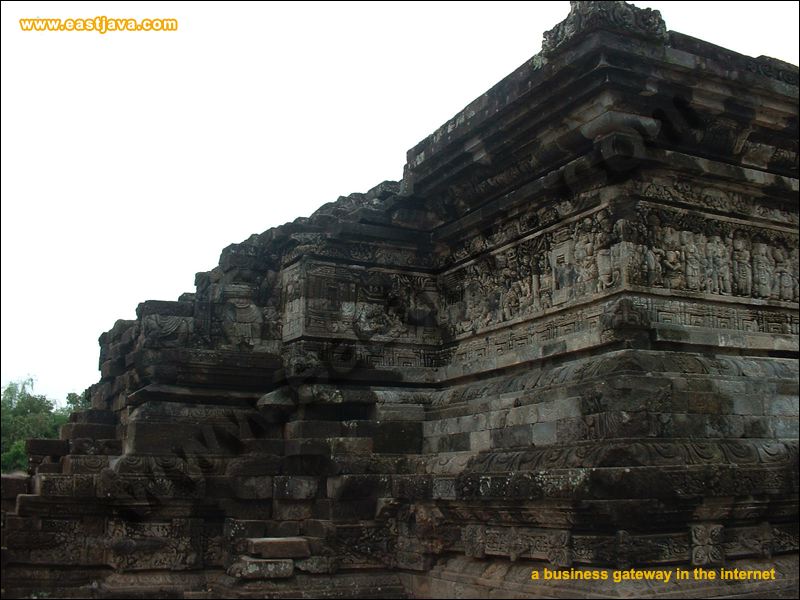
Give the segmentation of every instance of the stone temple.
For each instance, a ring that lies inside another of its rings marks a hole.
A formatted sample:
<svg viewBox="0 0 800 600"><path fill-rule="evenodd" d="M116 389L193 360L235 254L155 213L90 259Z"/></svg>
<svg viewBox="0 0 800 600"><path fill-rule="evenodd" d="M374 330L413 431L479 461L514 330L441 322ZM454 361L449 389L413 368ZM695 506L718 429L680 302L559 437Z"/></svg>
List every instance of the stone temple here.
<svg viewBox="0 0 800 600"><path fill-rule="evenodd" d="M568 17L545 34L542 50L408 152L403 178L322 206L317 212L223 249L218 267L196 275L196 290L173 301L143 301L134 320L121 320L100 337L101 381L91 388L92 409L73 414L58 440L30 440L31 477L3 479L3 595L100 598L471 597L760 596L797 597L798 571L798 67L767 57L750 58L667 29L659 13L620 2L573 2ZM774 580L686 580L670 582L583 580L579 574L631 569L696 569L774 570Z"/></svg>

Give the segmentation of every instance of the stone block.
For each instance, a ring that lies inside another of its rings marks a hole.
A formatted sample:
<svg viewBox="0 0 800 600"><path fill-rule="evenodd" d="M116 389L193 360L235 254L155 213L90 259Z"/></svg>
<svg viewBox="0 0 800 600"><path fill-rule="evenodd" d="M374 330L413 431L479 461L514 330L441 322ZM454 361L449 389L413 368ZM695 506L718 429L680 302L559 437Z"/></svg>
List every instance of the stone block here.
<svg viewBox="0 0 800 600"><path fill-rule="evenodd" d="M416 454L421 452L422 446L422 424L418 422L402 421L397 421L393 422L379 422L373 442L373 449L375 453L384 453L388 454L405 453L411 453Z"/></svg>
<svg viewBox="0 0 800 600"><path fill-rule="evenodd" d="M280 538L285 537L296 537L300 535L301 531L300 522L296 521L267 521L265 524L265 535L256 537L276 537Z"/></svg>
<svg viewBox="0 0 800 600"><path fill-rule="evenodd" d="M799 405L798 400L798 396L777 396L766 399L764 402L767 408L766 413L770 415L781 416L797 417Z"/></svg>
<svg viewBox="0 0 800 600"><path fill-rule="evenodd" d="M42 473L47 474L57 474L62 473L62 466L60 462L41 462L36 468L36 473L38 474Z"/></svg>
<svg viewBox="0 0 800 600"><path fill-rule="evenodd" d="M247 556L243 556L227 569L227 575L235 578L248 580L269 579L285 579L293 576L294 572L294 562L290 559L260 559Z"/></svg>
<svg viewBox="0 0 800 600"><path fill-rule="evenodd" d="M339 562L336 557L320 556L314 556L307 558L295 560L295 567L297 570L313 574L334 574L338 571Z"/></svg>
<svg viewBox="0 0 800 600"><path fill-rule="evenodd" d="M391 495L392 487L392 482L391 477L384 475L345 475L337 477L329 477L327 481L327 497L336 500L351 500L382 497Z"/></svg>
<svg viewBox="0 0 800 600"><path fill-rule="evenodd" d="M281 461L281 457L273 454L247 455L232 459L228 463L225 474L231 477L244 476L256 476L275 475L280 471Z"/></svg>
<svg viewBox="0 0 800 600"><path fill-rule="evenodd" d="M273 497L273 478L270 476L252 476L248 477L238 477L233 480L232 488L236 497L243 499L269 499Z"/></svg>
<svg viewBox="0 0 800 600"><path fill-rule="evenodd" d="M378 421L406 421L419 422L424 421L425 415L424 405L420 404L400 404L380 403L375 406L375 419Z"/></svg>
<svg viewBox="0 0 800 600"><path fill-rule="evenodd" d="M756 416L764 414L762 399L745 396L737 396L732 399L732 413L740 415Z"/></svg>
<svg viewBox="0 0 800 600"><path fill-rule="evenodd" d="M545 423L537 423L533 425L531 433L531 441L535 446L548 445L555 443L557 438L557 424L553 422L547 422Z"/></svg>
<svg viewBox="0 0 800 600"><path fill-rule="evenodd" d="M432 484L432 496L434 499L453 500L456 498L456 482L455 478L434 477Z"/></svg>
<svg viewBox="0 0 800 600"><path fill-rule="evenodd" d="M330 456L331 452L330 445L324 440L318 439L296 439L292 440L286 440L285 445L285 456Z"/></svg>
<svg viewBox="0 0 800 600"><path fill-rule="evenodd" d="M26 451L29 455L62 456L69 454L70 450L70 446L68 441L61 439L28 439L26 442Z"/></svg>
<svg viewBox="0 0 800 600"><path fill-rule="evenodd" d="M491 434L490 430L485 430L481 431L470 432L469 449L475 452L480 452L488 450L491 448Z"/></svg>
<svg viewBox="0 0 800 600"><path fill-rule="evenodd" d="M331 455L361 455L365 456L369 455L373 452L374 444L373 439L367 438L359 438L340 437L336 438L329 438L325 441L329 444Z"/></svg>
<svg viewBox="0 0 800 600"><path fill-rule="evenodd" d="M335 527L330 520L310 519L303 522L302 527L304 535L310 537L321 539L325 539L334 535L335 535Z"/></svg>
<svg viewBox="0 0 800 600"><path fill-rule="evenodd" d="M116 417L114 411L97 409L92 408L71 413L70 418L70 422L75 423L89 424L116 425Z"/></svg>
<svg viewBox="0 0 800 600"><path fill-rule="evenodd" d="M286 423L285 428L285 439L311 438L322 438L337 437L341 436L342 430L341 422L335 421L328 421L311 420L307 421L297 421Z"/></svg>
<svg viewBox="0 0 800 600"><path fill-rule="evenodd" d="M227 518L224 523L223 532L223 536L227 538L239 538L264 537L266 529L266 521L260 520L254 520Z"/></svg>
<svg viewBox="0 0 800 600"><path fill-rule="evenodd" d="M23 475L3 474L0 489L2 492L2 499L14 499L20 494L27 494L29 491L29 485L30 477Z"/></svg>
<svg viewBox="0 0 800 600"><path fill-rule="evenodd" d="M797 440L800 433L800 429L798 426L798 417L784 416L780 416L778 417L771 417L771 421L772 429L776 438L783 439L790 439Z"/></svg>
<svg viewBox="0 0 800 600"><path fill-rule="evenodd" d="M309 557L311 554L307 540L301 537L268 537L266 538L249 538L247 541L247 550L250 555L262 558L274 559L277 558L302 558Z"/></svg>
<svg viewBox="0 0 800 600"><path fill-rule="evenodd" d="M308 519L314 517L314 502L310 500L306 501L278 500L273 500L273 517L277 520L285 520L287 521Z"/></svg>
<svg viewBox="0 0 800 600"><path fill-rule="evenodd" d="M537 405L531 404L532 405L522 406L510 409L507 414L506 421L506 426L510 426L529 425L535 423L539 420L539 410Z"/></svg>
<svg viewBox="0 0 800 600"><path fill-rule="evenodd" d="M69 439L70 454L83 455L99 455L118 456L122 454L122 440L118 439L105 439L79 438Z"/></svg>
<svg viewBox="0 0 800 600"><path fill-rule="evenodd" d="M769 417L747 416L742 416L743 421L744 437L751 438L770 438L775 436L774 425L772 419Z"/></svg>
<svg viewBox="0 0 800 600"><path fill-rule="evenodd" d="M461 432L452 434L440 436L437 443L437 452L450 452L465 451L470 449L470 432Z"/></svg>
<svg viewBox="0 0 800 600"><path fill-rule="evenodd" d="M525 447L530 446L532 438L531 425L518 425L516 426L509 426L503 429L497 429L491 430L492 448L500 448Z"/></svg>
<svg viewBox="0 0 800 600"><path fill-rule="evenodd" d="M313 499L317 495L319 487L319 481L317 477L297 476L276 476L274 479L274 496L276 499L299 500L308 500Z"/></svg>

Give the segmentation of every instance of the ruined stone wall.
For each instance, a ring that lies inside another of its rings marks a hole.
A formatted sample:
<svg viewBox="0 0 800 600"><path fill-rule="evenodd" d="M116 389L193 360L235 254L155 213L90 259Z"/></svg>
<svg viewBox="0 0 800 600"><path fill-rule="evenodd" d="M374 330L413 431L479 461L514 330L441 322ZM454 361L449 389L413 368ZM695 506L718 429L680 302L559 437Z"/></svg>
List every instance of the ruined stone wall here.
<svg viewBox="0 0 800 600"><path fill-rule="evenodd" d="M775 583L742 584L736 593L791 595L797 587L798 285L798 69L774 59L745 57L668 30L657 13L617 2L574 2L568 18L545 35L543 50L409 151L403 179L337 200L306 217L225 248L217 267L196 277L196 290L174 302L144 301L134 321L120 321L101 337L101 381L92 388L93 410L75 414L59 440L30 440L31 479L4 486L4 597L43 591L65 596L275 597L282 595L373 597L511 594L549 597L620 593L610 584L533 584L532 569L704 566L776 567L782 575ZM728 595L730 586L709 586L683 590L703 596ZM632 586L630 594L653 595L668 591Z"/></svg>

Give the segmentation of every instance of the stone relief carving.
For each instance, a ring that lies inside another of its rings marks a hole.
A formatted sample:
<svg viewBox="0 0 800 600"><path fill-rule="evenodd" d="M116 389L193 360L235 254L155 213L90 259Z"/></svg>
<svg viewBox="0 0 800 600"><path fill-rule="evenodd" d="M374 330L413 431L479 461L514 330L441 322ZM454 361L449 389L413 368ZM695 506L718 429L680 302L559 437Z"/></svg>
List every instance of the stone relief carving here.
<svg viewBox="0 0 800 600"><path fill-rule="evenodd" d="M797 245L796 236L788 232L769 230L755 230L749 227L717 222L704 223L693 216L641 206L638 224L633 227L640 232L638 238L645 242L634 249L635 257L631 264L630 279L633 284L727 296L743 296L788 302L798 302L798 266L796 249L787 250Z"/></svg>
<svg viewBox="0 0 800 600"><path fill-rule="evenodd" d="M593 29L621 29L627 32L667 40L667 30L659 11L648 9L641 9L623 2L600 2L572 1L569 15L565 20L549 31L545 32L542 47L542 53L547 56L552 54L556 49L581 33Z"/></svg>

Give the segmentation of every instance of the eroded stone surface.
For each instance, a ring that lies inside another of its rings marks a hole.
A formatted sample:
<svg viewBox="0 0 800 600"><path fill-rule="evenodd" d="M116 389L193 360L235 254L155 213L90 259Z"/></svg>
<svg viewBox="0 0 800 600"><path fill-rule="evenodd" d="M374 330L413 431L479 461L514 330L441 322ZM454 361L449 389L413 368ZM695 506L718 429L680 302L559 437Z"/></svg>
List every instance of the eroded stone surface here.
<svg viewBox="0 0 800 600"><path fill-rule="evenodd" d="M798 68L773 59L746 57L666 29L659 13L616 2L574 2L568 18L545 34L545 49L409 151L402 182L387 182L321 207L316 213L224 248L218 266L196 276L196 289L174 301L144 301L133 321L119 321L100 338L102 380L91 388L93 410L75 414L58 440L30 440L31 478L3 481L3 594L114 597L387 597L637 595L795 595L797 586L798 288ZM577 582L556 586L530 581L533 569L716 568L776 566L775 582L619 588Z"/></svg>

